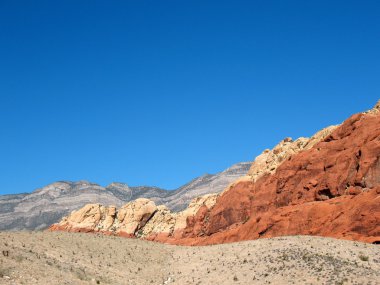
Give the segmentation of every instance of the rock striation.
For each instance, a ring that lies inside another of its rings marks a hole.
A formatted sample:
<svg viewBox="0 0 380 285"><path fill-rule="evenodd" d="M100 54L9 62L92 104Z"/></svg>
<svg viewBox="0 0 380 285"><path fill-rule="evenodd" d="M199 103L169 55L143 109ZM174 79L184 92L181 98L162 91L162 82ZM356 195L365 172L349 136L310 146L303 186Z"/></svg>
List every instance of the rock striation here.
<svg viewBox="0 0 380 285"><path fill-rule="evenodd" d="M202 245L288 235L316 235L369 242L380 243L380 103L372 110L354 115L340 125L326 128L309 139L301 138L294 141L288 138L279 143L273 150L267 150L256 158L247 174L230 185L220 194L203 196L193 200L188 208L178 213L173 213L165 206L152 207L145 215L129 215L133 225L128 232L134 232L131 236L168 243L188 245ZM70 216L50 228L54 230L66 230L71 231L76 227ZM111 228L113 234L123 235L120 219L118 217L109 228L100 230L106 233ZM84 218L79 227L92 231L99 231ZM107 214L102 214L98 220L107 219ZM122 208L135 209L127 204ZM86 211L86 207L79 211Z"/></svg>
<svg viewBox="0 0 380 285"><path fill-rule="evenodd" d="M193 198L211 193L219 193L228 185L239 177L246 174L251 164L250 161L236 164L221 172L213 175L207 174L197 178L177 189L169 191L157 187L145 186L130 187L124 183L112 183L105 187L86 181L71 182L67 181L56 182L27 194L6 195L0 196L0 230L37 230L46 228L71 212L89 204L115 205L117 208L129 202L141 198L146 198L152 200L158 205L162 204L168 207L172 212L177 212L185 209Z"/></svg>

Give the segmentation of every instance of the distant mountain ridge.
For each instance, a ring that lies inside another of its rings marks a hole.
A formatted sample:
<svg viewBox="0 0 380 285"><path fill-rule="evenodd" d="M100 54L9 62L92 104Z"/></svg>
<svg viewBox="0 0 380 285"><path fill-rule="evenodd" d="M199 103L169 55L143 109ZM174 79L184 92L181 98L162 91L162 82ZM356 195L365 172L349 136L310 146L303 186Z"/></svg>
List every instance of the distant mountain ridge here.
<svg viewBox="0 0 380 285"><path fill-rule="evenodd" d="M194 179L188 183L175 190L169 191L158 187L150 186L145 186L129 187L126 183L115 182L103 187L98 184L83 180L75 182L67 181L58 181L38 189L31 193L4 195L0 195L0 230L37 230L46 228L74 210L78 209L89 203L99 203L105 205L114 205L119 207L132 200L139 198L147 198L154 201L157 204L163 204L173 211L179 211L185 209L193 198L210 193L218 193L224 190L228 185L247 173L251 165L251 162L238 163L223 171L213 175L207 174Z"/></svg>

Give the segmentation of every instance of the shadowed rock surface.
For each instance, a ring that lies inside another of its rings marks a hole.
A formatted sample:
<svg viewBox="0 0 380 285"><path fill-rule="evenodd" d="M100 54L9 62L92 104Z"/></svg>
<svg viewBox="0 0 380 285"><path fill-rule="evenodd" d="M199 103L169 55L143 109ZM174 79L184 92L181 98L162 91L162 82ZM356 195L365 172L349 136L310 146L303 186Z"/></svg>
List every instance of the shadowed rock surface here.
<svg viewBox="0 0 380 285"><path fill-rule="evenodd" d="M153 200L157 205L163 204L173 211L179 211L187 207L191 200L195 197L209 193L216 193L220 192L228 185L239 177L246 174L251 164L250 162L242 162L234 165L225 171L212 175L205 175L195 179L189 183L176 190L169 191L156 187L145 186L131 187L123 183L112 183L106 187L86 181L73 182L67 181L56 182L39 189L31 193L26 194L6 195L0 196L0 230L24 230L22 229L34 230L43 229L58 221L64 216L71 212L80 208L87 204L94 204L113 205L119 207L138 198L147 198Z"/></svg>

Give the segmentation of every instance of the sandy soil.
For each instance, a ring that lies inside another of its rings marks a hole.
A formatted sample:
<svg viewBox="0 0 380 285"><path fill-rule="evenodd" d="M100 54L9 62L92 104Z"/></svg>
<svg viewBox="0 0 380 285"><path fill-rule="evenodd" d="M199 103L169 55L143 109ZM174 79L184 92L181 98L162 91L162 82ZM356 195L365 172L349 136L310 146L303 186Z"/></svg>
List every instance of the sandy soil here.
<svg viewBox="0 0 380 285"><path fill-rule="evenodd" d="M380 284L380 246L327 238L300 236L275 238L221 245L198 247L184 247L167 245L151 242L92 234L83 234L40 232L0 232L0 284L162 284L333 284Z"/></svg>

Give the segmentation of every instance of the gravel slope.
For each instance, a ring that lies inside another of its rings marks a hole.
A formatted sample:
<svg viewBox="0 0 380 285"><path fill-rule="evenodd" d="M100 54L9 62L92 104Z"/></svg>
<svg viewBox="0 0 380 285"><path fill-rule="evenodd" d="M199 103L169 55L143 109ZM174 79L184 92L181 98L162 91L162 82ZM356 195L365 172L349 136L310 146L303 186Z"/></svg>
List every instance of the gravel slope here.
<svg viewBox="0 0 380 285"><path fill-rule="evenodd" d="M0 284L151 284L318 284L380 284L380 247L376 245L327 238L303 236L285 237L202 247L182 247L137 240L91 234L83 234L40 232L0 232Z"/></svg>

